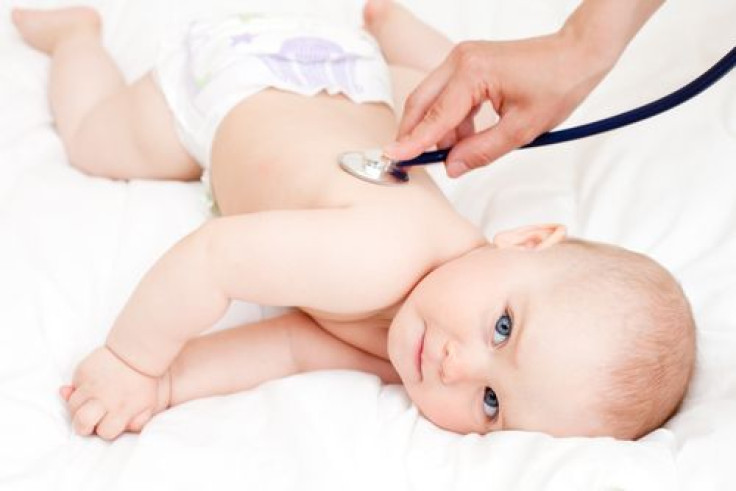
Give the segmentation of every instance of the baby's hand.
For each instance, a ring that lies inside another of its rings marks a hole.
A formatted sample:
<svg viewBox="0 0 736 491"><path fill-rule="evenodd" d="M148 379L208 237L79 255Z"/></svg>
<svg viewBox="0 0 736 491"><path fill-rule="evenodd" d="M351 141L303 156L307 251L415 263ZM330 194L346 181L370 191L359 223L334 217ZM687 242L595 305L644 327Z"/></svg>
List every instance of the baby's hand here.
<svg viewBox="0 0 736 491"><path fill-rule="evenodd" d="M89 435L94 433L106 440L113 440L126 430L138 432L154 415L169 406L169 372L157 378L148 376L136 371L124 363L106 347L101 347L91 353L78 365L73 378L73 386L65 386L60 389L61 396L66 400L72 419L73 428L80 435Z"/></svg>

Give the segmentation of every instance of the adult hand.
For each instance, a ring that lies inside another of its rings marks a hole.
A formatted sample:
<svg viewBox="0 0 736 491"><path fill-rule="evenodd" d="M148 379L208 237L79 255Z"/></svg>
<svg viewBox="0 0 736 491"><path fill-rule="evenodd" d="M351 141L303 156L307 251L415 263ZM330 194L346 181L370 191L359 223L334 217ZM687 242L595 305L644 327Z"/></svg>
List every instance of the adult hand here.
<svg viewBox="0 0 736 491"><path fill-rule="evenodd" d="M411 159L432 146L443 148L454 146L447 159L447 174L452 177L460 176L469 170L488 164L506 153L531 141L537 136L561 123L593 89L613 65L615 56L592 57L584 43L572 33L562 31L548 36L506 42L473 41L458 44L443 63L428 76L407 99L396 142L384 149L387 156L397 160ZM490 103L499 117L497 124L476 133L474 117L484 103Z"/></svg>

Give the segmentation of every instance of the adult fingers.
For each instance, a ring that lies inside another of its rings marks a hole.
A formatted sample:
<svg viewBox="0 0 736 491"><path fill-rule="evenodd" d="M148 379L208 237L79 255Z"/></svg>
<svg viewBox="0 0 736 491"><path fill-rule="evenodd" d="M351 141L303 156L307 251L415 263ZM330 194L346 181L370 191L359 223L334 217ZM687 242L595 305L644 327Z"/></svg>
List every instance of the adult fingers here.
<svg viewBox="0 0 736 491"><path fill-rule="evenodd" d="M107 441L113 440L123 433L128 423L128 417L118 411L117 413L106 413L102 420L98 424L96 428L96 434Z"/></svg>
<svg viewBox="0 0 736 491"><path fill-rule="evenodd" d="M531 141L538 133L537 129L527 124L526 119L519 116L519 112L510 111L501 117L497 124L481 132L467 138L457 143L448 156L447 163L447 172L450 177L458 177L468 171L488 164L506 153Z"/></svg>
<svg viewBox="0 0 736 491"><path fill-rule="evenodd" d="M458 126L456 130L457 141L461 141L475 134L475 126L474 119L477 109L474 109Z"/></svg>
<svg viewBox="0 0 736 491"><path fill-rule="evenodd" d="M94 431L95 427L105 415L106 411L103 405L99 400L91 399L76 411L72 420L72 426L77 434L84 436L88 436Z"/></svg>
<svg viewBox="0 0 736 491"><path fill-rule="evenodd" d="M437 147L441 149L445 149L454 145L458 142L475 134L475 127L474 118L477 110L474 110L454 129L437 142Z"/></svg>
<svg viewBox="0 0 736 491"><path fill-rule="evenodd" d="M406 135L402 137L399 141L385 149L387 156L395 160L402 160L414 157L439 142L441 138L447 134L465 120L474 107L471 90L465 84L464 80L453 77L445 88L427 110L422 120Z"/></svg>
<svg viewBox="0 0 736 491"><path fill-rule="evenodd" d="M441 65L430 73L412 92L407 99L404 105L402 117L398 129L397 140L405 137L424 117L427 110L444 89L454 72L453 63L447 58Z"/></svg>
<svg viewBox="0 0 736 491"><path fill-rule="evenodd" d="M443 149L451 147L459 140L457 130L453 129L439 140L436 145L438 149Z"/></svg>

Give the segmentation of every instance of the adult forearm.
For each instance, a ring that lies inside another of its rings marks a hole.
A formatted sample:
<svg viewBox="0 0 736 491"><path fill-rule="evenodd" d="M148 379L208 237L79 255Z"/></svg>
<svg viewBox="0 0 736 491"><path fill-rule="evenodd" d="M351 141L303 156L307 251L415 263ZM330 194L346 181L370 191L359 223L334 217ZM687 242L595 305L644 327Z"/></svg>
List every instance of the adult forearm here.
<svg viewBox="0 0 736 491"><path fill-rule="evenodd" d="M567 20L561 31L578 39L582 45L588 49L592 57L611 67L616 61L631 40L658 8L663 4L665 0L585 0L573 13Z"/></svg>

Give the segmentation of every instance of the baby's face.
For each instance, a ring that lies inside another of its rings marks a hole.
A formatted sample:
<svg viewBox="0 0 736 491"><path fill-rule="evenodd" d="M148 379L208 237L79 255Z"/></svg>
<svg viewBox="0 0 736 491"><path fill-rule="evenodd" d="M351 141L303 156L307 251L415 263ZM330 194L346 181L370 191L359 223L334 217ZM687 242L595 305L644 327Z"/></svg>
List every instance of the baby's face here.
<svg viewBox="0 0 736 491"><path fill-rule="evenodd" d="M599 379L594 370L615 343L589 312L595 302L595 293L586 294L585 300L573 296L559 280L563 266L542 251L514 249L498 249L490 245L473 251L435 270L418 285L397 314L391 326L388 345L389 355L411 398L425 416L440 427L460 433L483 433L503 429L539 431L558 436L606 434L604 426L594 413L595 385Z"/></svg>

